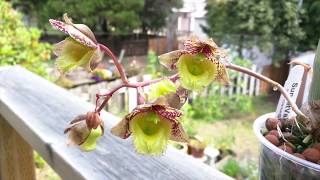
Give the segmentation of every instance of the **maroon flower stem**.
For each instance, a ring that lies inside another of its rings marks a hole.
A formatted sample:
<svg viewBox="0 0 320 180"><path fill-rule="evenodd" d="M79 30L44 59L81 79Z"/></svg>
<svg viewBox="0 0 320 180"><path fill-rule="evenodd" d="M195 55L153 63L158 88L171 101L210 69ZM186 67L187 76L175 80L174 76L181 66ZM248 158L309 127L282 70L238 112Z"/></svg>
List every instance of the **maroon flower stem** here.
<svg viewBox="0 0 320 180"><path fill-rule="evenodd" d="M171 81L175 81L179 78L178 74L175 74L169 77L164 77L152 80L142 82L132 83L129 82L125 83L124 82L114 88L109 92L105 94L99 95L101 94L97 94L96 96L98 100L101 96L105 97L105 98L101 105L97 108L96 107L96 112L100 113L103 108L105 107L109 100L112 96L113 94L119 90L124 87L132 88L136 88L136 89L156 83L165 79L170 79ZM96 101L96 105L97 107L97 102L99 101Z"/></svg>
<svg viewBox="0 0 320 180"><path fill-rule="evenodd" d="M274 90L279 90L281 93L289 103L291 106L293 111L298 115L302 117L304 122L308 122L308 119L306 115L301 112L297 106L292 100L290 96L283 86L267 77L266 77L251 70L231 63L225 65L226 67L227 68L240 72L247 74L256 78L272 85Z"/></svg>
<svg viewBox="0 0 320 180"><path fill-rule="evenodd" d="M118 60L111 50L107 47L102 44L99 44L99 47L108 55L112 58L113 62L117 69L120 75L121 79L124 84L128 84L128 80L123 67Z"/></svg>

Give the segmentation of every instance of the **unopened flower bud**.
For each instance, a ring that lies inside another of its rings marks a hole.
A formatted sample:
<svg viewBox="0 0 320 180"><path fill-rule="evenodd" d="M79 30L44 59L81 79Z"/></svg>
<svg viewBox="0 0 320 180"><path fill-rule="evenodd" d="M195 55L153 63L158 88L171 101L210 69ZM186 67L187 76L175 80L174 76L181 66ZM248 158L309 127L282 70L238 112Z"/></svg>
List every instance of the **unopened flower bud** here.
<svg viewBox="0 0 320 180"><path fill-rule="evenodd" d="M99 117L98 113L94 112L89 112L85 115L82 115L78 116L72 121L71 122L68 128L67 127L64 133L68 133L69 140L69 144L72 145L76 145L80 146L80 149L84 151L90 151L95 149L98 138L102 136L104 133L104 126L103 122Z"/></svg>

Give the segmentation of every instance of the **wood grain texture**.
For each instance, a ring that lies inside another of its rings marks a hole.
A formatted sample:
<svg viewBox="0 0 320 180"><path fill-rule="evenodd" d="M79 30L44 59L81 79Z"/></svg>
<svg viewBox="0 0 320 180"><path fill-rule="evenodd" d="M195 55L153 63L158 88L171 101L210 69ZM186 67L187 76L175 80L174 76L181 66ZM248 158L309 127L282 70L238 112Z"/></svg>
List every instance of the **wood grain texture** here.
<svg viewBox="0 0 320 180"><path fill-rule="evenodd" d="M77 115L85 113L94 108L91 104L82 101L63 89L35 75L20 67L0 68L0 113L10 124L36 150L38 151L57 173L64 179L91 179L95 180L106 179L116 179L145 180L150 179L155 180L159 179L164 180L176 179L181 180L208 180L231 179L231 178L216 170L199 162L188 156L179 152L173 148L169 148L163 156L156 157L148 156L143 156L136 153L132 145L131 139L125 140L120 139L111 135L109 131L111 127L117 123L120 119L106 112L102 112L102 118L105 122L106 133L100 140L96 151L92 152L82 152L76 148L66 146L66 137L63 133L63 129L67 126L68 122Z"/></svg>
<svg viewBox="0 0 320 180"><path fill-rule="evenodd" d="M35 180L35 168L33 156L33 151L31 147L12 127L0 116L0 180Z"/></svg>

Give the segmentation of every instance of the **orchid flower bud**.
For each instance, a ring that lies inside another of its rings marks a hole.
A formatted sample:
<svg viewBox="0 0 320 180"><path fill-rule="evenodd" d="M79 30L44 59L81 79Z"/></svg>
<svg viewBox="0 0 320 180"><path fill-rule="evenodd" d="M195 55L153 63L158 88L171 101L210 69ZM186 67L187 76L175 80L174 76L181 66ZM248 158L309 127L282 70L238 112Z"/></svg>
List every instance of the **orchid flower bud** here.
<svg viewBox="0 0 320 180"><path fill-rule="evenodd" d="M89 112L85 115L83 115L77 116L72 122L71 120L70 124L68 128L67 127L64 133L68 133L69 140L69 144L72 145L76 145L80 146L80 149L84 151L91 151L95 149L97 140L104 134L104 127L103 122L99 117L98 113L94 112Z"/></svg>

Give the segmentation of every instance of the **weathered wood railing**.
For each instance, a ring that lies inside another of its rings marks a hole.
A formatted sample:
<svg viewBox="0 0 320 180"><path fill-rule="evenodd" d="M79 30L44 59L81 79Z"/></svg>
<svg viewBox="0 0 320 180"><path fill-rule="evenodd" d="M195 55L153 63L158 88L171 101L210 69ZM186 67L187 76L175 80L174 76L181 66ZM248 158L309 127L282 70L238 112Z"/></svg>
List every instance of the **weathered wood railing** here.
<svg viewBox="0 0 320 180"><path fill-rule="evenodd" d="M159 157L142 156L137 154L133 148L130 140L122 140L109 134L109 129L120 119L106 112L102 112L102 117L105 122L106 133L104 137L100 140L96 151L87 153L82 152L76 148L66 146L66 137L63 133L63 130L71 119L77 115L93 109L92 105L83 101L61 88L35 75L20 67L6 67L0 69L0 113L2 117L0 120L0 180L12 180L35 179L34 167L32 153L32 149L37 151L63 179L77 180L82 179L91 179L95 180L104 179L176 179L190 180L201 179L207 180L214 179L231 179L231 178L214 169L191 158L170 147L164 155Z"/></svg>

